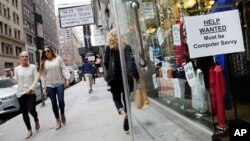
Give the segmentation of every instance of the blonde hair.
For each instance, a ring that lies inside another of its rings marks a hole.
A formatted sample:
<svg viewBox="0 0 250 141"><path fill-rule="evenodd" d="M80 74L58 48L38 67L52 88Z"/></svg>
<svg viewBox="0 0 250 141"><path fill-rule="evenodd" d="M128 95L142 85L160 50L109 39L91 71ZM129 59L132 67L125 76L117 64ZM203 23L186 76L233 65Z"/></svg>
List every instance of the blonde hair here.
<svg viewBox="0 0 250 141"><path fill-rule="evenodd" d="M115 29L113 29L108 33L107 38L107 39L108 46L109 44L111 49L115 49L118 50L119 49L118 38L118 33L117 29L113 28Z"/></svg>
<svg viewBox="0 0 250 141"><path fill-rule="evenodd" d="M25 53L28 57L29 55L30 54L26 51L22 51L19 55L20 59L22 55L23 56Z"/></svg>

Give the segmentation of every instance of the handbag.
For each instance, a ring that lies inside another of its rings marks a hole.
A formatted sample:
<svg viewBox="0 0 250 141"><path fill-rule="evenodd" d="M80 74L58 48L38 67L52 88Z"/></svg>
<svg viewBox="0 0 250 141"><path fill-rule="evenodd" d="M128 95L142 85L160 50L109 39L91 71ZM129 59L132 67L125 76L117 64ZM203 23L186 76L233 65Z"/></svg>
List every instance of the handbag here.
<svg viewBox="0 0 250 141"><path fill-rule="evenodd" d="M115 79L115 61L114 63L115 59L113 53L112 54L111 49L110 51L109 65L108 68L107 73L105 79L108 83L109 83Z"/></svg>
<svg viewBox="0 0 250 141"><path fill-rule="evenodd" d="M133 99L135 99L134 103L136 108L141 109L145 109L149 108L149 101L148 96L146 92L146 89L144 88L138 88L135 93L135 98Z"/></svg>

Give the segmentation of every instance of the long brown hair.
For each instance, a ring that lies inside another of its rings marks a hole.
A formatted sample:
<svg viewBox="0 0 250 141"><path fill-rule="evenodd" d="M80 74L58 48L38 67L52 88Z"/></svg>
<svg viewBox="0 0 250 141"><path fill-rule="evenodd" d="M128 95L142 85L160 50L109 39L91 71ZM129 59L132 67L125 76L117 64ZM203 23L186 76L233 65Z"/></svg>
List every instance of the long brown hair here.
<svg viewBox="0 0 250 141"><path fill-rule="evenodd" d="M46 48L49 49L51 51L53 58L56 58L56 55L54 51L51 46L45 46L42 52L41 60L40 67L40 72L44 72L45 68L44 64L45 66L45 61L48 59L46 55L45 56L46 52L44 51Z"/></svg>

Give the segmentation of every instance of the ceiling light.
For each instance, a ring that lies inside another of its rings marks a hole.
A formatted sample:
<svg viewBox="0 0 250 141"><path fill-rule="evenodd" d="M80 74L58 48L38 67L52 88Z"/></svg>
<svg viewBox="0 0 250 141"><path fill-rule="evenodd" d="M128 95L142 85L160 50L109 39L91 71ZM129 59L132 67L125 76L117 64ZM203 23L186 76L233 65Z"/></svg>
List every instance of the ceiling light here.
<svg viewBox="0 0 250 141"><path fill-rule="evenodd" d="M212 0L208 2L210 3L208 4L213 5L214 3L214 1Z"/></svg>

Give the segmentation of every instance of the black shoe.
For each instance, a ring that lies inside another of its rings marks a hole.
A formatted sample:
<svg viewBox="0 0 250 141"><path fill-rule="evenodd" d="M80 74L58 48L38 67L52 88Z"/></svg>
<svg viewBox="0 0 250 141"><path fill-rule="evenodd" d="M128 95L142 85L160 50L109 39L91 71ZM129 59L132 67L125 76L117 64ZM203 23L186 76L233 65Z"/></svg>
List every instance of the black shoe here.
<svg viewBox="0 0 250 141"><path fill-rule="evenodd" d="M129 129L128 117L126 116L124 119L124 124L123 125L124 131L128 131Z"/></svg>

